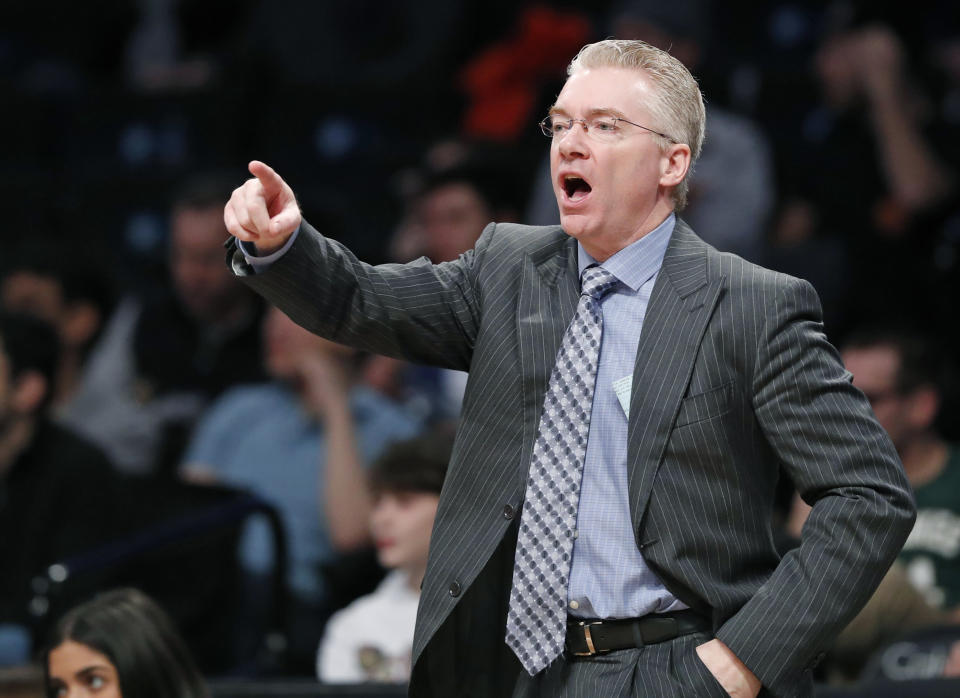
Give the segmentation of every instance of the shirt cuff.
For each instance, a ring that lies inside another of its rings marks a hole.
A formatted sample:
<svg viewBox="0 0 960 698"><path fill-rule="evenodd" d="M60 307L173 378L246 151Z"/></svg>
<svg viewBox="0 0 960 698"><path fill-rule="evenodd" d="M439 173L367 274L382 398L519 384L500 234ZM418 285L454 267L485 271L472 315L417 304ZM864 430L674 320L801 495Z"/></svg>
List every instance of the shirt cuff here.
<svg viewBox="0 0 960 698"><path fill-rule="evenodd" d="M293 244L300 231L299 225L281 248L270 254L262 256L258 255L255 244L251 242L247 241L238 240L238 245L248 264L258 273L265 271L275 262L286 253Z"/></svg>

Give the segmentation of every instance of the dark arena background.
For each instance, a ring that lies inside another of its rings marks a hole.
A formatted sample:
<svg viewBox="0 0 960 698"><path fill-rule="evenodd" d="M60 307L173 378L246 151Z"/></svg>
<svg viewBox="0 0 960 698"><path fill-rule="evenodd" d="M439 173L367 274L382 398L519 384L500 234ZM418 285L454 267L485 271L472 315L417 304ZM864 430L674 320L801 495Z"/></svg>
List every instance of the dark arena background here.
<svg viewBox="0 0 960 698"><path fill-rule="evenodd" d="M0 6L0 311L16 325L26 315L44 326L24 328L22 357L6 323L0 339L0 696L42 696L46 640L65 611L109 588L143 589L169 615L215 697L402 696L409 673L409 648L395 656L375 645L354 650L357 676L325 679L320 647L329 617L377 589L392 565L366 523L372 505L364 474L396 444L417 437L448 444L456 422L463 381L438 370L319 346L319 369L293 350L308 343L230 276L224 261L222 208L254 158L272 165L295 190L306 220L371 263L456 259L491 219L543 225L560 221L549 177L548 142L537 127L564 84L566 64L582 45L605 37L638 38L670 51L689 67L707 99L707 138L682 217L713 246L811 282L823 303L826 336L843 353L883 346L891 355L852 371L911 473L935 453L958 455L960 320L960 17L955 2L636 0L586 2L494 0L31 0ZM818 696L960 696L960 483L956 477L941 482L893 570L866 609L817 669ZM802 522L789 480L783 478L775 528L782 552L791 549ZM297 448L237 447L268 427ZM385 615L373 635L413 637L410 616L397 627ZM21 367L47 377L32 401L19 381Z"/></svg>

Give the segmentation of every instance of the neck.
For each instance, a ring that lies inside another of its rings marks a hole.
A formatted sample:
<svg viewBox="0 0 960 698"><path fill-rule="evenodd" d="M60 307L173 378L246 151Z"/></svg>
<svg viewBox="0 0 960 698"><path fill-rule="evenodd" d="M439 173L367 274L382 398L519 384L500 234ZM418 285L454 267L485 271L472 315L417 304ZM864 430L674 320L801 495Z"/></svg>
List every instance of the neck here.
<svg viewBox="0 0 960 698"><path fill-rule="evenodd" d="M948 450L945 442L932 434L925 434L911 441L907 445L900 447L899 452L906 474L912 486L917 487L933 481L943 472L947 462Z"/></svg>
<svg viewBox="0 0 960 698"><path fill-rule="evenodd" d="M53 405L58 406L64 404L74 393L80 380L82 362L79 352L65 352L58 368L57 384L53 399Z"/></svg>
<svg viewBox="0 0 960 698"><path fill-rule="evenodd" d="M14 417L5 423L0 422L0 462L0 479L5 478L13 464L20 455L27 447L34 434L37 422L32 418Z"/></svg>
<svg viewBox="0 0 960 698"><path fill-rule="evenodd" d="M404 569L406 576L406 582L409 589L419 594L425 573L426 565L426 561L423 561L423 563L408 567Z"/></svg>
<svg viewBox="0 0 960 698"><path fill-rule="evenodd" d="M641 223L631 233L613 236L596 240L579 240L586 252L598 263L602 263L615 254L641 239L661 225L674 210L672 201L660 199Z"/></svg>

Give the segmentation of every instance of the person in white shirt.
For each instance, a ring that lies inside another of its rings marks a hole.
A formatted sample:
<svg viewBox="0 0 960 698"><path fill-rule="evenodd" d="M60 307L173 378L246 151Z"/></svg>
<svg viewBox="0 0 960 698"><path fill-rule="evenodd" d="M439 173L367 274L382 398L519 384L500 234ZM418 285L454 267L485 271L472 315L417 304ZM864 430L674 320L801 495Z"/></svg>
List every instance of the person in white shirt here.
<svg viewBox="0 0 960 698"><path fill-rule="evenodd" d="M375 500L370 519L372 536L380 563L390 571L374 592L358 599L332 616L327 624L317 657L317 676L324 683L351 683L374 682L404 683L409 680L414 629L421 584L426 567L430 538L440 493L452 446L453 429L439 428L419 438L395 444L371 468L370 481Z"/></svg>

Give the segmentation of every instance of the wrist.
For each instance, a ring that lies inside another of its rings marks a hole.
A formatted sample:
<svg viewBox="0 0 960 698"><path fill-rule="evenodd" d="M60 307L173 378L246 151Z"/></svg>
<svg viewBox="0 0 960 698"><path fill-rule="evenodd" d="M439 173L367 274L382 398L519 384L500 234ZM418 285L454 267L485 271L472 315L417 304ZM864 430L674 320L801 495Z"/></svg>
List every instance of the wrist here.
<svg viewBox="0 0 960 698"><path fill-rule="evenodd" d="M259 257L266 257L280 250L286 244L288 236L268 237L262 236L258 241L248 243L254 256Z"/></svg>
<svg viewBox="0 0 960 698"><path fill-rule="evenodd" d="M322 413L324 421L328 429L333 430L345 428L351 428L353 424L353 418L345 397L344 398L328 396L328 399Z"/></svg>
<svg viewBox="0 0 960 698"><path fill-rule="evenodd" d="M757 695L762 687L760 680L720 639L714 639L696 647L696 651L700 659L724 689L732 696L745 696L751 698Z"/></svg>

